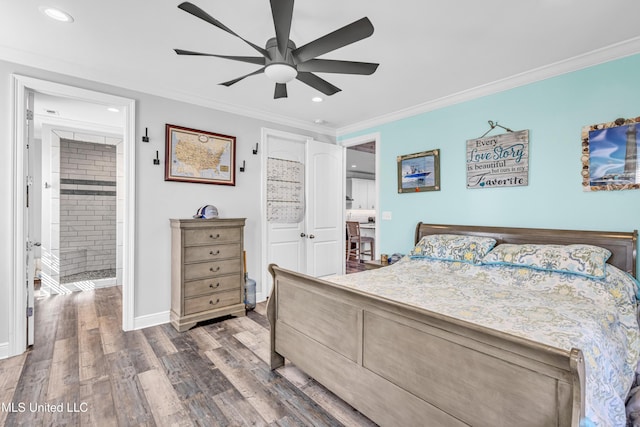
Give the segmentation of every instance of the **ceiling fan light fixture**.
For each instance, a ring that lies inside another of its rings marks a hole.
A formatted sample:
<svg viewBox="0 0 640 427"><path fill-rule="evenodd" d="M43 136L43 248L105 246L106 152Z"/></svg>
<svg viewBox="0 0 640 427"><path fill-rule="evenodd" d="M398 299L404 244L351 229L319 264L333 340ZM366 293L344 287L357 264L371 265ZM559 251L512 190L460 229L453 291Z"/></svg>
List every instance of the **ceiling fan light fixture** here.
<svg viewBox="0 0 640 427"><path fill-rule="evenodd" d="M287 64L279 63L275 63L267 66L264 71L268 78L277 83L283 84L287 83L296 78L297 74L297 70L292 66Z"/></svg>

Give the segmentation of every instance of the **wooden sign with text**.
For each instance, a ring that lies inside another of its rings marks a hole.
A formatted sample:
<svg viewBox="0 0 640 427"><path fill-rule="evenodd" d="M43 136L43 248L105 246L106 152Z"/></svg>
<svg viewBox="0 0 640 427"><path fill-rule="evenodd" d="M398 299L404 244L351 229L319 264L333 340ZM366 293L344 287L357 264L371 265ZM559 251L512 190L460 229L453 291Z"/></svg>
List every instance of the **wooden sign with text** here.
<svg viewBox="0 0 640 427"><path fill-rule="evenodd" d="M467 140L466 154L467 176L467 188L488 188L522 186L528 185L528 156L529 134L527 129L522 131L510 132L495 136L490 136L477 139Z"/></svg>

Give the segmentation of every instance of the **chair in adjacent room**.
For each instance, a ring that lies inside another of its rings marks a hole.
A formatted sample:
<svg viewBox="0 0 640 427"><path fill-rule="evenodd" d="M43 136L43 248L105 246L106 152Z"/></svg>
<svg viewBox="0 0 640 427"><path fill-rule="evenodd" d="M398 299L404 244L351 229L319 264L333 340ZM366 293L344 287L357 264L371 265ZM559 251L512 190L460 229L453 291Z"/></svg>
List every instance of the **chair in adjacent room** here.
<svg viewBox="0 0 640 427"><path fill-rule="evenodd" d="M362 236L360 232L360 224L356 221L346 221L347 235L347 247L346 260L348 261L352 256L358 261L362 260L362 255L368 255L372 260L374 255L374 238L370 237ZM368 249L362 245L369 243L368 244Z"/></svg>

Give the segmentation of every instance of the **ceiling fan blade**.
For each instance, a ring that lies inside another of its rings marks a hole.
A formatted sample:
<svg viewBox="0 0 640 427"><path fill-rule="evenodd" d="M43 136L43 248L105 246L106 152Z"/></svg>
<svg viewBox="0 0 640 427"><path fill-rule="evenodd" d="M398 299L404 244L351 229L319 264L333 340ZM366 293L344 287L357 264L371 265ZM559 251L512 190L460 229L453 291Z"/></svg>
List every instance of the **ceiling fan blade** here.
<svg viewBox="0 0 640 427"><path fill-rule="evenodd" d="M320 59L312 59L295 66L299 72L316 72L335 73L350 74L369 75L374 73L380 64L372 63L347 61Z"/></svg>
<svg viewBox="0 0 640 427"><path fill-rule="evenodd" d="M194 16L199 18L229 33L239 38L252 47L260 53L266 58L270 58L269 53L264 49L258 46L243 38L216 19L211 16L197 6L189 2L182 2L178 7Z"/></svg>
<svg viewBox="0 0 640 427"><path fill-rule="evenodd" d="M228 87L242 80L247 77L262 73L264 71L264 67L260 69L253 72L237 78L226 82L220 83L218 84L223 85Z"/></svg>
<svg viewBox="0 0 640 427"><path fill-rule="evenodd" d="M275 88L274 99L285 98L287 98L287 91L286 84L284 84L276 83Z"/></svg>
<svg viewBox="0 0 640 427"><path fill-rule="evenodd" d="M297 63L301 63L329 52L366 38L373 34L374 28L370 20L365 17L346 26L302 46L296 49L292 52Z"/></svg>
<svg viewBox="0 0 640 427"><path fill-rule="evenodd" d="M216 57L226 59L244 62L256 64L261 65L265 65L266 61L264 57L235 56L222 55L205 53L179 49L174 49L178 55L204 56Z"/></svg>
<svg viewBox="0 0 640 427"><path fill-rule="evenodd" d="M275 30L278 50L283 58L285 56L289 39L294 4L294 0L270 0Z"/></svg>
<svg viewBox="0 0 640 427"><path fill-rule="evenodd" d="M328 96L330 96L340 91L340 89L330 83L319 77L311 73L307 72L298 72L296 78L304 83L321 92Z"/></svg>

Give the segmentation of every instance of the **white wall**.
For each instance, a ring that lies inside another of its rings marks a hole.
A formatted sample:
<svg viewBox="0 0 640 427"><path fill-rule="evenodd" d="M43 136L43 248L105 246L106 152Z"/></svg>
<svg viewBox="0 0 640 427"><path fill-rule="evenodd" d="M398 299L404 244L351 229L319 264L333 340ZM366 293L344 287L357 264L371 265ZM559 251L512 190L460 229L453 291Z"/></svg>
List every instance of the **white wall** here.
<svg viewBox="0 0 640 427"><path fill-rule="evenodd" d="M0 193L1 199L0 224L0 358L9 335L8 330L9 320L7 316L10 300L8 296L12 286L10 274L12 263L12 175L11 105L12 101L10 75L14 73L110 94L135 99L137 127L136 132L136 218L135 318L169 311L170 305L170 218L190 218L199 206L206 204L216 205L222 217L246 217L245 242L249 275L258 281L257 290L261 291L260 274L260 215L261 211L260 178L260 156L251 154L259 140L262 126L310 136L322 142L336 142L332 137L260 120L223 112L155 96L62 75L11 63L0 61L0 97L4 105L0 112ZM165 123L236 136L236 187L164 181ZM161 166L153 165L156 149L160 154ZM140 142L147 127L150 143ZM239 166L246 161L246 173L239 172Z"/></svg>

